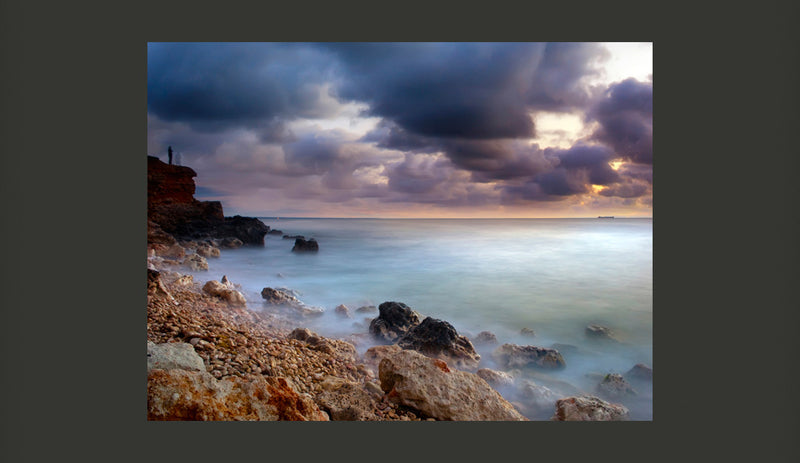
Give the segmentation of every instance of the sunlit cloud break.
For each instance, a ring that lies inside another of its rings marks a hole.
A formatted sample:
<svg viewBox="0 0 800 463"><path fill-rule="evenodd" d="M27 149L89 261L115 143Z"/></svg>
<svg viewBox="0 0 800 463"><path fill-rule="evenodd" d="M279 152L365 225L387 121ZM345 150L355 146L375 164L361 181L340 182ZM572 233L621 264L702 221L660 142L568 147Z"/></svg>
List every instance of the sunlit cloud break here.
<svg viewBox="0 0 800 463"><path fill-rule="evenodd" d="M198 199L221 200L227 214L323 217L535 217L652 216L653 120L652 43L151 43L148 47L148 154L166 159L168 145L179 153L180 162L197 171Z"/></svg>

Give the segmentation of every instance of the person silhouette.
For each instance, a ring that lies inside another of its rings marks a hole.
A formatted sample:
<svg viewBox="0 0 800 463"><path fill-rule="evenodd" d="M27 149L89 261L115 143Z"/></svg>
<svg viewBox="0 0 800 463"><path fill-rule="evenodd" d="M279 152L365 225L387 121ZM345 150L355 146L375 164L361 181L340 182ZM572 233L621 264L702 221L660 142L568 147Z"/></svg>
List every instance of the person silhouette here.
<svg viewBox="0 0 800 463"><path fill-rule="evenodd" d="M168 148L168 152L169 164L172 165L173 153L173 151L170 145Z"/></svg>

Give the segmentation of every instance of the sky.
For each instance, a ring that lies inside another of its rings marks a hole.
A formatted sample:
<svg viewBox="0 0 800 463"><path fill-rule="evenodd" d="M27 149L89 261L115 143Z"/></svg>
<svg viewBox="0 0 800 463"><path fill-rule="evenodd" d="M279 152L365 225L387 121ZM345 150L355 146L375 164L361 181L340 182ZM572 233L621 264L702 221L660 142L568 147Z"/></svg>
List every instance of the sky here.
<svg viewBox="0 0 800 463"><path fill-rule="evenodd" d="M196 171L197 200L221 200L226 216L333 217L521 218L621 216L652 217L653 179L652 115L653 43L149 43L147 63L147 153L166 162L169 145L177 154L174 159Z"/></svg>

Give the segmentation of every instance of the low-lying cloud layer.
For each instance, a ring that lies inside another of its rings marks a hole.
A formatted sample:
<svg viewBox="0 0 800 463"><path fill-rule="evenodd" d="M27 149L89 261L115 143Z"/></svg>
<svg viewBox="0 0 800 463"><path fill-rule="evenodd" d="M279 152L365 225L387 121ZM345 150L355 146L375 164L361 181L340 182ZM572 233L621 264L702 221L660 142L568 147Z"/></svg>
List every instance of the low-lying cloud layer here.
<svg viewBox="0 0 800 463"><path fill-rule="evenodd" d="M588 216L604 214L650 215L652 202L652 81L626 80L600 85L604 64L610 53L599 43L312 44L169 44L150 44L148 56L148 153L163 157L168 145L181 153L182 163L197 170L198 196L222 199L227 212L257 215L354 216ZM548 147L536 128L539 117L578 116L584 127L553 132L568 143Z"/></svg>

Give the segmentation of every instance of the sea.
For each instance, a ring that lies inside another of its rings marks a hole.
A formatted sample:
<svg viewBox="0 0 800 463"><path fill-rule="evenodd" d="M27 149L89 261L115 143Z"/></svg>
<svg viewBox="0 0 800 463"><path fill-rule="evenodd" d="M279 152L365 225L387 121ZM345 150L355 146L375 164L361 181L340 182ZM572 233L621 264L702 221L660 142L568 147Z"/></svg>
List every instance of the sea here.
<svg viewBox="0 0 800 463"><path fill-rule="evenodd" d="M590 392L607 373L625 373L639 362L653 368L653 220L649 218L525 219L356 219L260 217L261 221L284 234L315 238L320 245L317 253L292 253L294 240L267 234L264 247L245 247L223 250L220 258L209 258L209 272L195 273L196 282L226 277L241 287L252 310L262 310L261 290L265 287L293 289L304 303L326 309L324 314L298 323L327 337L367 336L369 322L378 313L358 313L355 308L391 301L403 302L422 315L448 321L457 331L471 339L484 330L495 334L498 345L476 345L483 367L496 368L490 353L503 343L548 347L561 343L567 368L537 376L554 390L560 381ZM635 399L619 400L631 410L631 419L652 420L652 385L638 387ZM584 331L592 323L610 328L619 342L601 343L589 339ZM353 318L343 318L333 311L341 303L349 308ZM523 327L534 331L533 337L521 333ZM356 347L362 352L371 345L361 343Z"/></svg>

